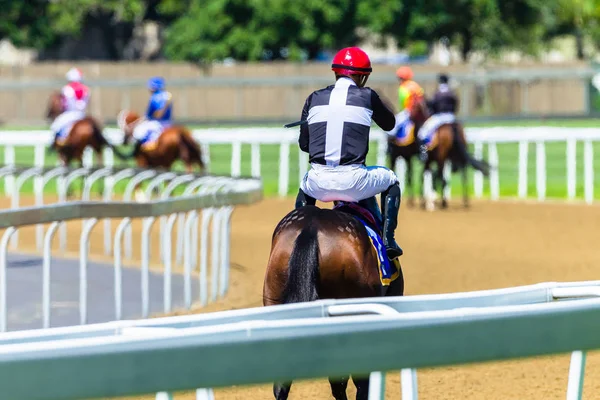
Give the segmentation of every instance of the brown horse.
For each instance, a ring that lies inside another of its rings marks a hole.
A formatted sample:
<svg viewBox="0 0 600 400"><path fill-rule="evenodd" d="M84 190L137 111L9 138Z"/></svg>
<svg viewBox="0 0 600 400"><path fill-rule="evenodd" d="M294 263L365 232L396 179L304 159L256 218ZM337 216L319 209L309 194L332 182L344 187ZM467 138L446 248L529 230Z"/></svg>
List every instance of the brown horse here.
<svg viewBox="0 0 600 400"><path fill-rule="evenodd" d="M445 194L445 190L448 183L444 176L444 168L448 160L452 164L452 173L460 170L462 175L463 205L469 207L468 188L467 167L470 166L481 172L487 177L489 176L490 166L484 160L476 160L467 150L467 143L462 124L456 122L453 124L443 124L436 131L428 147L426 160L423 171L422 194L422 208L433 209L433 199L425 197L424 182L426 172L431 172L434 191L439 188L441 192L441 208L448 208L448 201ZM436 166L435 174L432 171L432 165Z"/></svg>
<svg viewBox="0 0 600 400"><path fill-rule="evenodd" d="M187 128L177 125L173 125L165 129L161 134L158 140L148 146L142 146L137 153L131 155L135 157L137 165L142 168L160 168L171 169L172 165L177 159L181 159L185 164L187 173L191 173L194 165L198 166L201 172L205 171L205 166L202 157L200 148L193 138L191 133ZM124 131L124 144L128 144L132 137L133 131L137 123L143 120L137 113L128 110L124 110L119 114L118 121L119 127Z"/></svg>
<svg viewBox="0 0 600 400"><path fill-rule="evenodd" d="M398 258L391 267L397 270L397 277L384 287L379 271L379 260L366 229L354 216L360 208L354 203L347 203L333 209L323 209L310 205L293 210L280 221L274 231L270 256L265 276L263 292L263 304L267 306L272 305L314 301L320 299L334 299L404 295L404 280ZM349 376L341 379L329 379L334 399L346 399L346 389ZM368 399L369 377L352 377L357 390L357 400ZM284 400L288 398L292 382L273 384L274 395L277 400Z"/></svg>
<svg viewBox="0 0 600 400"><path fill-rule="evenodd" d="M400 158L404 159L406 167L406 172L405 187L408 198L408 206L414 206L413 164L412 161L413 157L418 155L420 151L419 147L419 143L417 139L417 133L429 115L425 99L424 99L414 105L416 106L410 112L410 120L413 124L412 131L408 133L406 137L401 140L395 137L388 136L388 145L387 149L389 168L394 170L397 159Z"/></svg>
<svg viewBox="0 0 600 400"><path fill-rule="evenodd" d="M102 164L102 151L105 146L111 148L116 155L121 159L127 158L105 138L102 133L102 128L99 122L91 116L87 116L73 124L66 138L52 143L51 149L56 149L61 163L65 166L69 166L73 160L77 161L81 166L83 161L83 154L86 147L89 146L93 149L99 164ZM60 92L53 92L49 99L46 116L49 120L53 120L64 111L62 100Z"/></svg>

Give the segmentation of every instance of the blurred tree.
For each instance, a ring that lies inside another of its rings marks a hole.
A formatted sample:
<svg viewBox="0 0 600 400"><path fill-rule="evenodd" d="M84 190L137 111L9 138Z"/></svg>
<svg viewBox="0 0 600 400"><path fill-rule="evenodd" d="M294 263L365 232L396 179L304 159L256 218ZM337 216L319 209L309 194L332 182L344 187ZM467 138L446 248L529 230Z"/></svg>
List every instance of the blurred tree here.
<svg viewBox="0 0 600 400"><path fill-rule="evenodd" d="M182 16L169 27L166 34L165 51L167 56L172 59L205 62L220 60L231 57L237 60L284 59L296 60L315 57L322 49L333 49L356 43L357 36L356 29L358 4L357 0L335 0L326 2L321 0L192 0ZM158 7L166 14L170 9L181 13L180 4L174 0L167 0Z"/></svg>
<svg viewBox="0 0 600 400"><path fill-rule="evenodd" d="M401 6L395 6L393 17L383 20L363 19L364 23L375 32L392 35L402 46L414 41L425 41L432 43L444 37L450 38L452 44L458 44L465 60L473 50L480 50L487 54L506 48L516 48L533 53L537 48L536 38L541 38L543 31L543 20L541 11L545 6L546 0L403 0Z"/></svg>
<svg viewBox="0 0 600 400"><path fill-rule="evenodd" d="M48 11L54 31L58 34L75 38L79 38L91 27L98 29L101 33L103 45L112 60L122 59L123 49L132 37L135 24L140 22L145 18L147 5L144 0L54 0L48 4Z"/></svg>
<svg viewBox="0 0 600 400"><path fill-rule="evenodd" d="M0 7L2 11L2 15L0 18L0 39L8 38L15 46L22 47L30 47L38 49L43 49L55 43L57 38L52 29L46 7L49 1L45 0L0 0Z"/></svg>
<svg viewBox="0 0 600 400"><path fill-rule="evenodd" d="M600 2L597 0L554 0L548 3L549 12L548 17L549 22L544 36L546 40L550 40L557 36L568 35L574 35L576 42L576 51L578 59L584 59L586 56L584 49L584 42L586 38L591 39L597 49L600 48Z"/></svg>

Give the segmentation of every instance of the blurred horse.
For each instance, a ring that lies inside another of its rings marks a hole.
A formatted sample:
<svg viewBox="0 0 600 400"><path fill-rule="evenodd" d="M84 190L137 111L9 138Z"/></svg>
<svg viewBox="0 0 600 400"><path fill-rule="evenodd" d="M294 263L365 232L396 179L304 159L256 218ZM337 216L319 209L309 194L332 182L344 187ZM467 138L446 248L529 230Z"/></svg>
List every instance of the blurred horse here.
<svg viewBox="0 0 600 400"><path fill-rule="evenodd" d="M175 161L180 159L184 162L187 172L191 173L195 165L199 166L200 172L205 172L205 166L202 158L200 146L194 140L190 131L185 127L178 125L175 125L165 128L156 142L144 145L136 152L130 156L135 157L137 165L142 168L161 168L170 169ZM124 133L124 144L128 144L132 137L134 127L136 123L142 121L140 115L132 111L126 110L122 110L118 117L118 123L119 127Z"/></svg>
<svg viewBox="0 0 600 400"><path fill-rule="evenodd" d="M413 166L412 159L419 154L419 144L416 138L419 130L429 116L429 112L424 98L414 106L410 112L410 120L412 123L411 131L407 133L405 137L400 139L395 136L388 135L388 145L387 149L388 157L388 167L394 171L398 157L404 159L406 167L406 174L405 187L408 198L408 206L414 206Z"/></svg>
<svg viewBox="0 0 600 400"><path fill-rule="evenodd" d="M389 264L388 274L389 278L386 282L380 269L381 255L376 251L373 240L362 221L369 221L368 225L381 234L380 221L376 221L370 213L355 203L337 202L333 210L320 208L310 205L293 210L280 221L274 230L270 255L266 271L263 290L263 306L314 301L320 299L335 299L382 296L402 296L404 291L404 280L398 258ZM346 399L346 389L349 377L329 379L334 398L339 400ZM356 400L368 399L369 381L368 376L356 377L352 377L357 390ZM274 395L277 400L284 400L288 398L292 382L275 383L273 387ZM383 257L387 257L383 249Z"/></svg>
<svg viewBox="0 0 600 400"><path fill-rule="evenodd" d="M441 192L441 207L444 209L448 207L448 201L446 197L445 190L448 183L444 176L444 168L448 160L451 164L452 172L461 171L462 179L463 201L464 208L469 206L468 189L467 167L470 166L483 173L485 177L489 177L490 166L486 161L475 159L467 150L467 143L462 124L455 122L456 126L452 124L444 124L439 127L434 134L427 148L427 158L424 163L422 189L422 202L421 206L432 211L434 207L432 196L425 195L425 174L428 172L432 174L432 180L434 191L439 188ZM432 165L436 165L436 169L435 173L432 172ZM456 135L453 129L456 129Z"/></svg>
<svg viewBox="0 0 600 400"><path fill-rule="evenodd" d="M91 116L87 116L72 125L66 137L58 140L52 145L57 151L61 163L65 166L69 166L74 159L81 166L83 162L83 154L86 147L90 146L96 155L98 163L102 165L102 151L105 146L111 148L118 158L122 159L126 159L126 155L124 155L105 138L102 133L102 128L99 122ZM46 116L49 120L53 120L64 111L60 92L53 92L49 99Z"/></svg>

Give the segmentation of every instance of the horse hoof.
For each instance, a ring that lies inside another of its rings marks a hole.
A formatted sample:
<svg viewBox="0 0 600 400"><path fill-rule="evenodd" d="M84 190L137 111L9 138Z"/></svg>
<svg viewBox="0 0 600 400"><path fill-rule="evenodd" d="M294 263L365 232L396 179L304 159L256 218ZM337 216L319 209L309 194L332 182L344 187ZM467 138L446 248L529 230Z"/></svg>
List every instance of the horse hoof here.
<svg viewBox="0 0 600 400"><path fill-rule="evenodd" d="M413 208L415 206L415 202L414 198L410 197L412 198L408 198L407 205L410 207L408 208Z"/></svg>
<svg viewBox="0 0 600 400"><path fill-rule="evenodd" d="M445 200L442 200L441 204L441 208L443 209L447 209L448 208L448 204L447 200L443 199Z"/></svg>

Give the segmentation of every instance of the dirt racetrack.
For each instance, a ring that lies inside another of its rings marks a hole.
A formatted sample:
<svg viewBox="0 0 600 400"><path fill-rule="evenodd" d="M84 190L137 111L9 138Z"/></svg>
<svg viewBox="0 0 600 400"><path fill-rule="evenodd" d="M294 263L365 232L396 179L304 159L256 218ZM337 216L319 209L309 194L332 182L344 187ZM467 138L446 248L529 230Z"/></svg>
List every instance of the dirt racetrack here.
<svg viewBox="0 0 600 400"><path fill-rule="evenodd" d="M397 238L405 251L402 261L406 282L406 294L442 293L506 287L550 281L594 280L600 278L600 253L598 249L597 225L600 220L600 206L498 202L475 202L469 211L455 205L449 211L429 213L402 207ZM565 397L569 360L569 355L533 359L418 370L419 398L424 399L560 399ZM260 306L264 269L269 253L272 229L293 205L293 199L268 199L256 205L237 208L233 216L232 235L232 269L230 290L225 299L198 312ZM270 385L216 389L216 399L273 399ZM331 399L327 381L322 379L314 382L296 382L292 387L290 399ZM584 394L585 399L600 399L600 355L591 353L588 357ZM400 399L399 372L387 374L386 399ZM70 237L75 239L81 223L70 224ZM193 399L193 394L176 394L175 399ZM101 244L92 242L92 253L98 254ZM69 248L76 249L75 241L71 239ZM151 400L155 396L137 397ZM355 396L350 384L349 395ZM23 244L28 237L22 235Z"/></svg>

